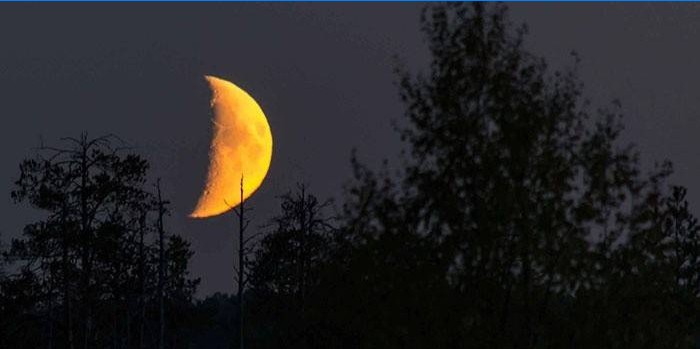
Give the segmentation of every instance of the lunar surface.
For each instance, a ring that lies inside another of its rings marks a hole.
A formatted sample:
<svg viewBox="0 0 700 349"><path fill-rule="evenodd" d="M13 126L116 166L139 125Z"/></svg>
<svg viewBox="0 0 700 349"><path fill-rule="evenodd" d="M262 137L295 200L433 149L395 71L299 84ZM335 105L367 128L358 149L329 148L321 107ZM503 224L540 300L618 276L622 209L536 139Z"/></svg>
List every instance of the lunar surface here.
<svg viewBox="0 0 700 349"><path fill-rule="evenodd" d="M269 169L272 153L272 136L266 117L257 102L246 92L231 82L212 76L205 76L213 95L210 103L213 114L213 135L210 148L210 162L205 187L190 217L197 218L204 218L222 214L241 203L241 178L243 181L243 200L247 199L260 187Z"/></svg>

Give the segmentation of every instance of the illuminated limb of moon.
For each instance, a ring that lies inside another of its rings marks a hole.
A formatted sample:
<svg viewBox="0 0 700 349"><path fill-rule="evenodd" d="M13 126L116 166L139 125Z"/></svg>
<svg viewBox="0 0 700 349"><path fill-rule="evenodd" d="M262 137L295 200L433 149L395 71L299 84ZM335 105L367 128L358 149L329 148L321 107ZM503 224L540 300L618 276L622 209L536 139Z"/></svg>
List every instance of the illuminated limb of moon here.
<svg viewBox="0 0 700 349"><path fill-rule="evenodd" d="M266 117L257 102L246 92L231 82L212 76L205 76L212 92L211 105L213 113L213 136L210 149L210 162L205 187L190 217L203 218L221 214L240 204L240 183L243 176L243 201L251 196L261 185L269 169L272 153L272 136Z"/></svg>

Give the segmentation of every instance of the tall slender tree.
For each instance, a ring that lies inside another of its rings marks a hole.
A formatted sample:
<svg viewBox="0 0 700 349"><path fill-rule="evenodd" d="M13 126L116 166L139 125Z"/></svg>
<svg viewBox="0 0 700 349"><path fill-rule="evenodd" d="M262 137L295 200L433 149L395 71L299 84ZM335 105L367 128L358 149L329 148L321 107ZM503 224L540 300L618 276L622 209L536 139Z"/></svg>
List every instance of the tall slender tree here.
<svg viewBox="0 0 700 349"><path fill-rule="evenodd" d="M158 288L159 328L158 345L159 349L163 349L165 345L165 309L164 298L165 270L165 245L164 247L165 234L163 226L163 217L166 213L165 206L166 203L162 200L160 185L160 180L159 178L156 184L157 196L158 218L157 222L158 238Z"/></svg>
<svg viewBox="0 0 700 349"><path fill-rule="evenodd" d="M244 332L245 328L244 317L244 309L245 291L248 281L248 274L247 270L248 264L248 256L254 251L250 244L257 234L245 234L250 222L249 218L246 218L246 214L250 209L246 207L244 197L244 178L242 174L240 181L240 203L237 207L233 209L234 213L238 219L238 226L237 251L234 252L235 259L233 264L234 270L234 280L237 290L237 336L239 340L239 348L243 349L245 341Z"/></svg>
<svg viewBox="0 0 700 349"><path fill-rule="evenodd" d="M118 139L110 136L91 139L84 134L77 138L65 138L61 147L41 146L35 156L20 163L20 177L11 196L18 202L26 202L47 213L46 217L25 227L23 238L14 239L6 255L19 265L26 280L36 284L41 296L36 298L34 307L45 315L49 340L42 342L55 347L67 348L112 346L116 348L166 345L165 322L161 310L168 304L179 307L190 302L198 281L188 278L187 265L192 255L188 244L177 235L166 235L163 222L167 204L157 184L155 193L146 189L147 162L137 155L112 145ZM150 334L145 330L150 327L162 328ZM172 331L169 338L177 338L177 331ZM20 282L19 275L12 277ZM62 316L53 316L60 311Z"/></svg>
<svg viewBox="0 0 700 349"><path fill-rule="evenodd" d="M258 330L266 334L256 333L256 344L261 347L271 347L304 348L309 347L317 333L313 298L318 296L321 271L329 258L328 253L331 249L332 234L335 230L332 219L326 214L330 201L320 201L308 191L305 185L299 184L295 190L280 196L280 213L271 219L269 226L271 228L261 240L250 268L250 284L254 308L247 312Z"/></svg>
<svg viewBox="0 0 700 349"><path fill-rule="evenodd" d="M97 282L94 273L96 252L100 245L94 239L112 224L110 216L114 208L130 198L130 193L137 191L145 172L146 162L135 155L119 156L120 149L111 147L112 136L89 139L86 133L77 138L64 138L68 146L60 148L41 145L37 158L24 161L20 167L21 174L11 195L17 201L27 200L34 206L50 213L47 220L27 227L28 244L16 239L14 252L30 261L41 261L52 262L54 244L60 245L62 264L58 269L62 273L65 308L67 348L74 348L73 308L74 286L81 305L79 311L81 320L82 348L91 347L93 318L92 312ZM79 280L77 285L71 284L74 275Z"/></svg>

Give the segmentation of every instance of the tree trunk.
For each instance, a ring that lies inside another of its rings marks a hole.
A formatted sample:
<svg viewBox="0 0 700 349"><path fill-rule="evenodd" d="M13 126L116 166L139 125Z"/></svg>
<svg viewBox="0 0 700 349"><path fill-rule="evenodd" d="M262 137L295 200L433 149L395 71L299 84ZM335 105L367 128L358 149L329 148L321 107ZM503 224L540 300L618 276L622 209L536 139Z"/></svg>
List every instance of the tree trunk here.
<svg viewBox="0 0 700 349"><path fill-rule="evenodd" d="M54 285L53 278L49 275L50 281L49 281L48 304L48 346L47 344L48 349L53 349L54 334L53 321L53 299Z"/></svg>
<svg viewBox="0 0 700 349"><path fill-rule="evenodd" d="M243 305L244 301L243 299L244 285L244 269L245 265L244 256L245 251L244 250L244 216L243 183L243 177L242 175L240 185L240 196L241 200L239 210L239 233L238 266L238 272L237 293L238 297L239 337L239 348L244 349L244 318L243 313L244 309Z"/></svg>
<svg viewBox="0 0 700 349"><path fill-rule="evenodd" d="M139 236L139 281L140 285L138 302L139 310L139 328L138 349L144 349L145 309L145 266L144 243L144 233L146 217L144 213L140 219Z"/></svg>
<svg viewBox="0 0 700 349"><path fill-rule="evenodd" d="M304 323L305 303L305 295L306 253L306 247L307 225L305 194L305 187L302 186L301 190L300 221L300 242L298 260L299 266L298 287L300 316L302 323Z"/></svg>
<svg viewBox="0 0 700 349"><path fill-rule="evenodd" d="M83 320L83 349L90 349L89 343L91 328L91 289L90 285L91 273L90 248L91 242L91 233L88 226L89 222L89 218L86 189L88 180L88 163L87 154L88 148L85 138L83 138L81 164L80 205L82 252L81 260L82 268L81 287L83 294L83 302L82 306Z"/></svg>
<svg viewBox="0 0 700 349"><path fill-rule="evenodd" d="M69 271L70 267L69 254L68 231L63 233L62 244L62 256L63 280L64 315L66 326L66 349L74 349L72 315L72 303L70 289L70 273ZM65 226L65 209L62 216L63 226Z"/></svg>
<svg viewBox="0 0 700 349"><path fill-rule="evenodd" d="M164 239L163 219L164 210L160 187L160 179L158 179L157 184L158 206L158 213L159 211L158 221L159 249L158 297L159 303L159 326L158 349L164 349L165 318L164 315L164 286L165 272Z"/></svg>

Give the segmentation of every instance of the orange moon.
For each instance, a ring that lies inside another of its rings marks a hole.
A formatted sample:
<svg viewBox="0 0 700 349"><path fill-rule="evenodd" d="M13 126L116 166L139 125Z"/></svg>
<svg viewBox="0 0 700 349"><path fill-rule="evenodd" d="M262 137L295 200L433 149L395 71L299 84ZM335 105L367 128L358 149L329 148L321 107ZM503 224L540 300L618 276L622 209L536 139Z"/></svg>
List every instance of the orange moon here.
<svg viewBox="0 0 700 349"><path fill-rule="evenodd" d="M243 201L251 196L261 185L268 171L272 154L272 136L266 117L257 102L246 92L231 82L212 76L205 76L212 93L210 105L213 112L213 136L210 148L208 173L204 189L193 211L189 216L193 218L206 218L224 213L241 203L241 178L243 178Z"/></svg>

